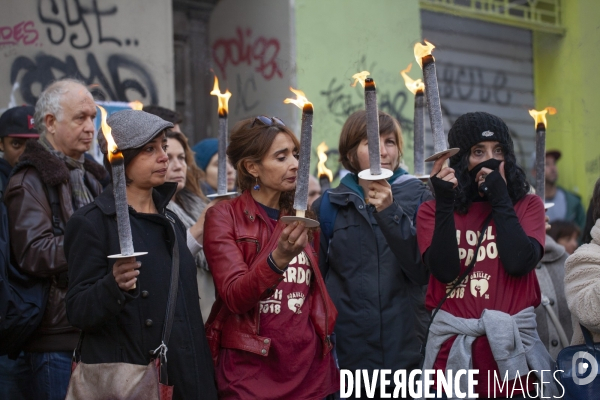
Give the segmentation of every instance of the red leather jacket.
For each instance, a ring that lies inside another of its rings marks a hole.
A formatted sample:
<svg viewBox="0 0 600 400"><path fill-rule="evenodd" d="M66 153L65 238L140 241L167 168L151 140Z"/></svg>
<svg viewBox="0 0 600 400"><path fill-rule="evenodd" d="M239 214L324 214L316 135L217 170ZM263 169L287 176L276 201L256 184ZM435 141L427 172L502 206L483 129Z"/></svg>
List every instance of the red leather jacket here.
<svg viewBox="0 0 600 400"><path fill-rule="evenodd" d="M204 252L217 289L217 298L205 327L213 358L216 366L220 348L229 348L247 351L267 357L272 339L260 335L260 314L259 301L271 296L278 285L283 279L283 275L273 271L267 262L268 255L276 248L279 235L286 225L280 222L270 236L269 229L249 191L245 191L242 195L231 200L221 202L208 210L206 214L204 237ZM313 268L314 284L311 285L310 304L310 317L316 332L323 342L324 355L332 350L330 336L333 331L338 312L328 294L318 266L318 258L311 245L307 244L304 250L308 257Z"/></svg>

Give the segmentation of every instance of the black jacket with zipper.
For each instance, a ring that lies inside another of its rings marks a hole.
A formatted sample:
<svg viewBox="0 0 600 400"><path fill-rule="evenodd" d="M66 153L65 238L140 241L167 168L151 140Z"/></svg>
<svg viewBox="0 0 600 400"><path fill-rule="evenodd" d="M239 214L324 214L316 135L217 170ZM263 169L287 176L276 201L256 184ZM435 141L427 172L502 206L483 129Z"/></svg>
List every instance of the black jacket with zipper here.
<svg viewBox="0 0 600 400"><path fill-rule="evenodd" d="M153 357L150 352L160 346L169 292L174 239L176 234L180 254L179 283L174 319L167 352L169 385L174 385L174 399L217 399L214 372L199 306L195 261L186 245L186 232L181 222L166 206L176 190L176 183L167 183L154 189L153 196L158 214L138 213L130 207L129 211L134 250L149 253L135 258L142 263L136 289L125 292L119 288L111 271L115 260L106 257L120 252L115 206L112 185L108 186L94 202L78 210L69 221L65 235L65 251L69 267L69 285L66 301L67 315L70 322L84 332L81 350L81 361L88 364L120 362L147 365ZM176 221L174 230L169 219Z"/></svg>

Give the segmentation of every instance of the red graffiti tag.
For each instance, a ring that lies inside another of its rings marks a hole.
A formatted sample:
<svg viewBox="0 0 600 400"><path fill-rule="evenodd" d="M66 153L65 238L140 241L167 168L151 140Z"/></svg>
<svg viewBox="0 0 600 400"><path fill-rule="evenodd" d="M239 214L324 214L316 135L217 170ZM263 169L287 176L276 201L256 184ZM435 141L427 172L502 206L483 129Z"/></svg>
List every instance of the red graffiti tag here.
<svg viewBox="0 0 600 400"><path fill-rule="evenodd" d="M25 45L30 45L36 42L39 36L38 31L34 27L34 21L23 21L13 26L0 26L0 45L17 45L20 41Z"/></svg>
<svg viewBox="0 0 600 400"><path fill-rule="evenodd" d="M245 63L249 66L256 65L255 71L261 74L265 80L270 80L276 75L281 78L283 75L277 63L277 58L280 48L279 40L275 38L267 39L261 36L252 41L251 39L252 31L246 28L245 35L242 28L236 27L236 37L230 39L222 38L215 41L212 47L212 53L213 59L217 65L223 77L226 78L226 67L230 64L234 66Z"/></svg>

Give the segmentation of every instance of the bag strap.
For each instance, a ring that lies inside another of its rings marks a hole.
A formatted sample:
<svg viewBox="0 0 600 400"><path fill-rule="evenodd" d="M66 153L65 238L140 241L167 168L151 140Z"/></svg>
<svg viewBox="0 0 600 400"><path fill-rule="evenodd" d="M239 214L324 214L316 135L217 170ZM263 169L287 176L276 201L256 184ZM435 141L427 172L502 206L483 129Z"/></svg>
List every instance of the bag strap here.
<svg viewBox="0 0 600 400"><path fill-rule="evenodd" d="M166 218L170 221L174 236L174 242L172 256L172 261L171 276L169 294L166 311L165 321L163 326L162 341L161 345L154 351L155 355L159 351L160 365L160 383L168 386L167 359L166 354L168 349L167 345L168 345L172 328L177 300L179 281L179 270L180 262L179 249L175 224L175 220L165 212Z"/></svg>
<svg viewBox="0 0 600 400"><path fill-rule="evenodd" d="M60 201L58 193L56 186L45 184L51 209L51 218L54 234L56 236L61 236L65 234L60 224L61 220L60 216L62 215Z"/></svg>
<svg viewBox="0 0 600 400"><path fill-rule="evenodd" d="M328 260L329 256L329 250L333 234L333 230L339 209L339 208L331 203L329 196L330 189L326 189L322 196L319 208L319 219L321 231L327 242L326 255L326 259L324 264L324 268L321 272L324 280L329 270Z"/></svg>
<svg viewBox="0 0 600 400"><path fill-rule="evenodd" d="M541 304L550 318L559 336L560 341L563 348L569 346L569 341L566 334L564 329L558 317L554 311L551 303L549 298L542 291L541 296Z"/></svg>
<svg viewBox="0 0 600 400"><path fill-rule="evenodd" d="M595 349L593 337L590 331L584 326L580 323L579 325L581 329L585 343L586 346L588 350L588 352L595 355L596 352Z"/></svg>
<svg viewBox="0 0 600 400"><path fill-rule="evenodd" d="M483 223L478 240L477 245L475 249L473 258L470 263L467 267L465 271L459 276L450 290L446 292L445 296L442 298L433 312L428 325L424 341L421 347L421 356L422 354L421 368L422 370L425 355L425 351L429 333L432 323L437 313L441 308L444 303L447 299L454 291L458 286L473 269L476 263L479 248L485 235L485 232L492 218L492 214L490 213Z"/></svg>
<svg viewBox="0 0 600 400"><path fill-rule="evenodd" d="M55 237L64 235L64 231L61 226L61 217L62 213L61 209L61 205L57 189L58 187L47 184L45 184L46 189L51 210L51 221L53 229L53 233ZM68 271L63 271L55 276L56 281L56 285L58 288L65 289L68 287Z"/></svg>
<svg viewBox="0 0 600 400"><path fill-rule="evenodd" d="M321 200L319 211L319 218L321 225L321 231L329 243L333 235L333 230L336 217L338 212L338 208L331 203L329 197L329 193L330 189L327 189L323 194Z"/></svg>

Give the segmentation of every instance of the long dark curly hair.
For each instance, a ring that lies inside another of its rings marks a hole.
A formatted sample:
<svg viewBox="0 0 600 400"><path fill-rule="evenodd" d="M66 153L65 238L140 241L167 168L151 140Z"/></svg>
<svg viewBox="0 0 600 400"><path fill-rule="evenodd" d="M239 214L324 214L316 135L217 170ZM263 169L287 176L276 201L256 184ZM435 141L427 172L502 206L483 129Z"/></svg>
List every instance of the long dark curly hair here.
<svg viewBox="0 0 600 400"><path fill-rule="evenodd" d="M460 214L466 214L471 206L473 199L477 194L477 187L470 176L468 167L469 163L470 149L455 163L451 163L450 167L454 169L458 182L454 206L456 212ZM522 168L517 165L515 155L513 150L508 144L500 143L504 156L504 169L507 182L508 192L513 204L515 204L530 192L530 184L527 182L526 175Z"/></svg>

